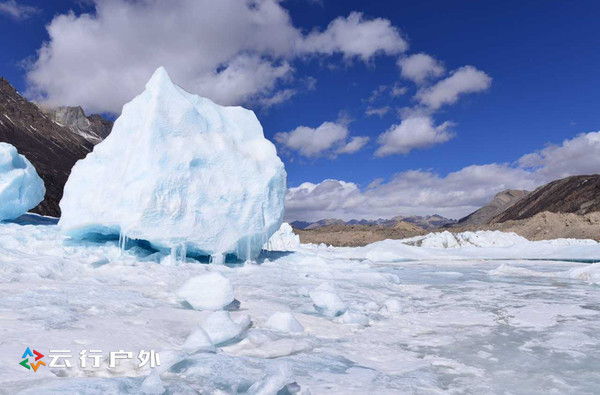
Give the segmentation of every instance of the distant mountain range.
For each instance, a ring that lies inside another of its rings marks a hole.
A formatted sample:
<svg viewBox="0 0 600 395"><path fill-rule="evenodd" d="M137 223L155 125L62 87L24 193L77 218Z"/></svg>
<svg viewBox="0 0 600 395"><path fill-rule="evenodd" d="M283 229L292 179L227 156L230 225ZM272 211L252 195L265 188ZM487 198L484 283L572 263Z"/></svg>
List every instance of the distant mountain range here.
<svg viewBox="0 0 600 395"><path fill-rule="evenodd" d="M390 219L381 219L369 220L363 219L359 220L353 219L348 221L344 221L340 219L323 219L315 222L297 221L291 222L291 224L294 228L306 230L316 229L328 226L339 225L377 225L392 228L400 222L410 223L424 229L429 230L451 225L456 223L456 220L446 218L436 214L435 215L425 216L396 216Z"/></svg>
<svg viewBox="0 0 600 395"><path fill-rule="evenodd" d="M19 153L23 154L30 160L45 183L46 189L45 199L33 211L43 215L60 216L59 202L62 196L64 186L72 168L76 161L83 158L92 150L94 145L101 141L109 134L112 128L112 123L99 115L86 116L80 107L64 107L56 109L42 109L27 100L17 92L15 88L4 78L0 78L0 141L9 143L16 147Z"/></svg>

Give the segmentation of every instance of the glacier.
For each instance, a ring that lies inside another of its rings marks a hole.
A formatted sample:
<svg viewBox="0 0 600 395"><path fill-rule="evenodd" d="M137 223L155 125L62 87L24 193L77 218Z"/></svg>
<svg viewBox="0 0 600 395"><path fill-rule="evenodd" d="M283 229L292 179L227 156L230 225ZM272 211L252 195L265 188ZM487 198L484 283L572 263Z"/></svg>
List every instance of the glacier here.
<svg viewBox="0 0 600 395"><path fill-rule="evenodd" d="M36 206L44 199L45 191L44 183L37 173L33 166L26 157L18 153L17 149L9 143L0 142L0 221L14 219L20 216Z"/></svg>
<svg viewBox="0 0 600 395"><path fill-rule="evenodd" d="M434 393L599 393L600 339L600 263L585 263L583 258L600 261L600 245L596 241L565 239L531 242L510 234L480 233L452 236L464 246L448 242L448 234L433 233L423 236L424 243L413 240L390 240L356 248L301 244L287 253L266 252L252 261L211 265L183 256L177 266L166 264L171 252L149 248L143 244L123 250L118 240L73 240L64 236L58 225L38 220L0 223L0 392L24 394L43 393L222 393L232 394L285 393L297 394ZM100 368L78 366L80 350L102 350L105 359L109 351L152 349L160 354L160 367L138 366L138 361L123 361L115 368L107 368L104 358ZM46 354L51 349L72 350L71 368L40 367L36 373L19 366L24 344ZM240 303L225 306L234 297Z"/></svg>
<svg viewBox="0 0 600 395"><path fill-rule="evenodd" d="M263 246L282 224L286 183L286 172L273 144L264 138L262 127L253 112L240 107L222 107L205 98L188 93L171 81L163 67L157 69L146 85L144 92L125 105L109 136L82 160L76 163L66 184L60 205L62 213L59 224L64 234L78 240L119 235L124 242L129 239L148 241L154 248L174 250L179 255L191 254L211 256L215 262L222 262L229 253L241 260L253 259L259 254Z"/></svg>

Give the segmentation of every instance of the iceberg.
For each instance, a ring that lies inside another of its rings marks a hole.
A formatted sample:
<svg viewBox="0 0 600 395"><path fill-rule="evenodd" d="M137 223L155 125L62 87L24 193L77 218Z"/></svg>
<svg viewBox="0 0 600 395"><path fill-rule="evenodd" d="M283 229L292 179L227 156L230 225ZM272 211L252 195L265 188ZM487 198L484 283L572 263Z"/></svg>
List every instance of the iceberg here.
<svg viewBox="0 0 600 395"><path fill-rule="evenodd" d="M145 91L124 106L121 116L117 119L110 135L82 160L76 163L66 184L63 198L60 203L62 214L59 224L63 233L77 240L100 234L147 241L154 247L209 256L221 262L227 253L243 260L255 258L273 233L278 230L282 222L286 187L286 172L273 144L264 137L261 125L253 112L241 107L223 107L205 98L188 93L171 81L165 69L157 69L147 84Z"/></svg>
<svg viewBox="0 0 600 395"><path fill-rule="evenodd" d="M14 219L20 216L36 206L44 199L45 191L44 183L37 173L34 167L25 156L19 154L16 148L10 144L6 143L0 143L0 221Z"/></svg>

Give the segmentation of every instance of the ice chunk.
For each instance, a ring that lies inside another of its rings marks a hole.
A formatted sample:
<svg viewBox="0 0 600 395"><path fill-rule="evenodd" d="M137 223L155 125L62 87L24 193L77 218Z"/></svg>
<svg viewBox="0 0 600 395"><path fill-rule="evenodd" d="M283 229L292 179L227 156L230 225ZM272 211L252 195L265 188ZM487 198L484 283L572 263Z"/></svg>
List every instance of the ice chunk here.
<svg viewBox="0 0 600 395"><path fill-rule="evenodd" d="M225 311L218 311L211 314L201 325L204 330L208 335L214 344L218 346L226 342L237 338L251 325L251 321L249 315L242 315L235 321L231 319L229 312Z"/></svg>
<svg viewBox="0 0 600 395"><path fill-rule="evenodd" d="M142 394L149 394L156 395L161 394L165 391L165 387L163 385L159 375L156 372L152 372L142 383L142 385L140 389Z"/></svg>
<svg viewBox="0 0 600 395"><path fill-rule="evenodd" d="M296 319L291 313L287 312L276 312L271 315L265 324L265 327L274 330L282 332L304 332L304 327Z"/></svg>
<svg viewBox="0 0 600 395"><path fill-rule="evenodd" d="M186 353L191 354L202 352L215 352L215 347L212 340L202 327L198 327L195 331L190 334L186 340L183 345L183 349Z"/></svg>
<svg viewBox="0 0 600 395"><path fill-rule="evenodd" d="M339 297L334 288L334 287L327 283L323 283L314 290L310 291L309 295L317 311L326 316L333 317L343 314L347 309L347 304Z"/></svg>
<svg viewBox="0 0 600 395"><path fill-rule="evenodd" d="M45 186L32 164L22 155L18 153L16 148L10 144L6 143L0 143L0 220L14 219L20 216L36 206L44 199L45 191Z"/></svg>
<svg viewBox="0 0 600 395"><path fill-rule="evenodd" d="M300 240L299 236L294 233L292 227L287 223L282 223L282 224L279 230L273 234L269 240L265 245L263 249L270 251L296 251L300 246Z"/></svg>
<svg viewBox="0 0 600 395"><path fill-rule="evenodd" d="M217 272L210 272L187 280L177 292L177 296L186 300L195 310L219 310L233 302L234 298L234 291L229 280Z"/></svg>
<svg viewBox="0 0 600 395"><path fill-rule="evenodd" d="M144 92L125 105L109 136L84 159L76 163L66 184L61 204L62 216L59 224L65 234L79 240L91 234L122 234L129 238L149 241L156 248L184 248L190 253L214 256L218 262L228 252L244 260L256 257L263 246L282 223L286 185L286 173L274 145L264 138L262 127L253 112L240 107L222 107L205 98L191 94L172 83L164 68L159 68L147 84Z"/></svg>
<svg viewBox="0 0 600 395"><path fill-rule="evenodd" d="M385 309L386 312L391 313L398 313L402 311L402 305L399 299L395 298L390 298L385 301L383 306L382 309Z"/></svg>
<svg viewBox="0 0 600 395"><path fill-rule="evenodd" d="M362 326L366 326L369 324L369 320L368 316L362 313L353 311L347 310L341 317L343 323L348 324L357 324Z"/></svg>

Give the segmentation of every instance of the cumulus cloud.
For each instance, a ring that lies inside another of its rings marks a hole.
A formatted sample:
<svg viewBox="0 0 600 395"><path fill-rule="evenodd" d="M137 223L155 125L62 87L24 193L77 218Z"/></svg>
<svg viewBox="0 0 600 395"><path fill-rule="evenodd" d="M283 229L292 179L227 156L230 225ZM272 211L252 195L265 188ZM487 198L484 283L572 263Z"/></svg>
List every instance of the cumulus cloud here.
<svg viewBox="0 0 600 395"><path fill-rule="evenodd" d="M0 2L0 14L5 15L13 19L18 20L23 20L28 18L42 11L38 7L31 6L18 3L14 0L7 0L9 1Z"/></svg>
<svg viewBox="0 0 600 395"><path fill-rule="evenodd" d="M378 53L393 55L404 52L408 49L408 43L402 38L398 29L392 26L389 20L381 18L367 19L360 12L353 12L347 17L340 17L331 22L324 32L314 31L299 43L299 48L306 53L321 53L326 54L341 53L346 57L359 56L362 60L367 61Z"/></svg>
<svg viewBox="0 0 600 395"><path fill-rule="evenodd" d="M464 66L454 71L449 77L438 82L433 86L419 90L416 95L416 99L422 104L434 110L439 109L442 105L449 104L453 104L458 100L460 96L465 94L486 91L491 85L492 79L484 72L479 70L472 66Z"/></svg>
<svg viewBox="0 0 600 395"><path fill-rule="evenodd" d="M440 125L435 125L431 117L427 116L411 116L401 121L400 124L393 125L386 131L379 136L377 140L380 146L375 152L375 156L381 157L394 154L408 154L411 150L425 148L448 141L454 137L454 134L449 130L453 123L445 122Z"/></svg>
<svg viewBox="0 0 600 395"><path fill-rule="evenodd" d="M349 142L347 139L349 133L346 124L333 122L325 122L316 128L304 126L300 126L289 132L278 132L274 137L276 141L285 148L293 151L297 151L300 155L307 157L334 156L337 154L354 153L363 147L368 141L368 137L353 137Z"/></svg>
<svg viewBox="0 0 600 395"><path fill-rule="evenodd" d="M351 154L357 152L365 146L371 138L364 136L353 136L348 143L336 150L336 154Z"/></svg>
<svg viewBox="0 0 600 395"><path fill-rule="evenodd" d="M388 218L398 215L424 215L436 213L451 218L461 218L488 203L496 193L506 189L522 189L531 190L552 180L571 175L600 173L600 132L591 132L566 140L561 145L550 145L543 149L523 156L514 163L496 163L470 166L443 176L431 171L421 170L411 170L396 174L389 182L384 182L380 179L374 180L365 190L361 190L356 184L342 181L328 180L318 184L306 183L288 190L286 197L286 219L312 221L324 218L338 218L346 220L354 218Z"/></svg>
<svg viewBox="0 0 600 395"><path fill-rule="evenodd" d="M294 26L288 13L277 0L182 0L171 2L156 0L137 1L123 0L94 0L94 13L78 15L71 13L56 16L47 27L49 41L43 44L27 73L28 95L44 105L82 105L87 111L119 113L122 105L141 91L146 81L157 67L165 66L175 82L188 90L208 97L224 105L254 103L272 106L293 96L290 86L294 77L293 60L313 54L341 54L348 59L358 58L367 61L378 54L398 54L406 48L406 42L386 18L368 19L358 13L335 19L326 29L305 35Z"/></svg>
<svg viewBox="0 0 600 395"><path fill-rule="evenodd" d="M439 77L444 74L445 70L441 63L431 56L424 53L419 53L398 59L398 64L401 68L401 75L405 78L410 80L418 84L422 84L429 79Z"/></svg>
<svg viewBox="0 0 600 395"><path fill-rule="evenodd" d="M520 167L529 169L535 172L545 180L557 179L576 174L594 174L600 172L600 132L591 132L586 134L581 134L572 139L566 139L559 145L553 144L533 153L525 155L519 159L518 163Z"/></svg>

